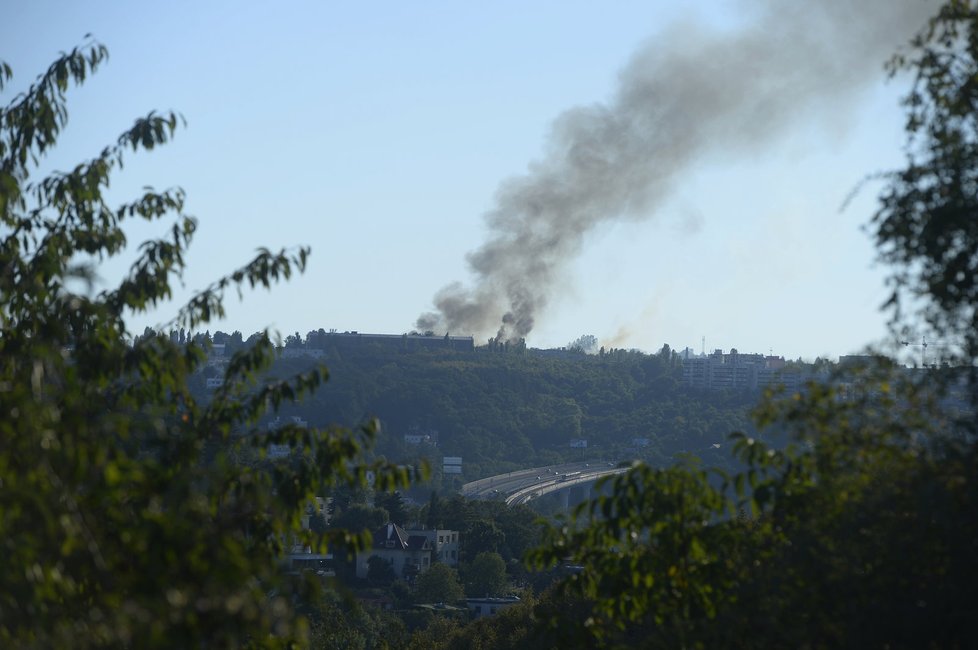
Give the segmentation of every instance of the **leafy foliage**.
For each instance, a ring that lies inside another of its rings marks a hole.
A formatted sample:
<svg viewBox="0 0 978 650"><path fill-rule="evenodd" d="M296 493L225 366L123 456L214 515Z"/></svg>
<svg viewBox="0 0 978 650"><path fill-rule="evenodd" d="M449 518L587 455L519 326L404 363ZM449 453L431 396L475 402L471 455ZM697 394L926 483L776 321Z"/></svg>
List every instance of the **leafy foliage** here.
<svg viewBox="0 0 978 650"><path fill-rule="evenodd" d="M415 600L420 603L434 603L441 602L450 604L461 600L464 596L464 592L455 569L441 563L434 563L430 568L419 575L415 587Z"/></svg>
<svg viewBox="0 0 978 650"><path fill-rule="evenodd" d="M463 626L446 624L442 621L412 635L408 648L430 650L482 650L518 648L568 648L587 647L587 640L578 634L574 625L563 627L549 627L542 623L555 618L568 621L585 618L590 610L590 606L582 600L569 598L553 591L546 591L537 599L531 594L523 594L519 603L504 608L495 615L479 618Z"/></svg>
<svg viewBox="0 0 978 650"><path fill-rule="evenodd" d="M598 340L596 336L590 334L586 334L579 337L567 345L567 349L579 351L585 353L595 353L598 349Z"/></svg>
<svg viewBox="0 0 978 650"><path fill-rule="evenodd" d="M538 567L565 561L584 566L584 571L563 584L564 593L594 602L593 614L577 627L580 636L610 646L628 646L643 638L651 647L834 647L853 644L862 647L954 647L969 637L965 621L978 584L978 564L972 552L978 530L971 512L978 502L975 449L942 435L951 422L939 418L930 393L921 387L885 373L863 379L864 394L843 401L836 387L812 385L800 399L768 401L756 414L761 423L779 422L790 430L792 444L777 450L742 434L734 435L736 452L748 468L733 475L686 466L657 470L641 464L610 482L611 493L581 507L573 521L549 530L545 545L531 555ZM557 619L565 627L575 622Z"/></svg>
<svg viewBox="0 0 978 650"><path fill-rule="evenodd" d="M466 592L473 597L488 596L494 597L504 595L508 591L509 583L506 572L506 565L499 553L483 552L476 555L464 571Z"/></svg>
<svg viewBox="0 0 978 650"><path fill-rule="evenodd" d="M308 395L328 377L322 366L266 385L255 380L272 360L274 347L266 331L230 360L222 384L208 401L200 400L187 388L209 352L203 344L155 334L132 338L125 318L167 303L197 223L184 213L183 191L147 189L132 201L113 207L103 197L111 176L129 154L166 144L182 120L176 113L148 113L92 159L40 179L33 178L67 122L66 94L70 86L82 82L108 58L104 46L91 41L60 56L32 85L0 110L0 413L0 645L7 647L167 647L279 645L305 636L304 620L293 615L292 602L314 586L287 582L279 564L294 536L315 547L355 547L364 543L363 535L332 529L320 535L298 529L307 505L332 484L363 482L366 470L357 454L377 433L373 424L356 432L335 428L317 430L291 424L271 432L257 425L262 414ZM260 252L251 261L193 296L168 325L193 330L224 314L226 292L273 284L305 269L308 248ZM115 286L97 291L93 264L125 250L127 220L171 221L164 236L143 243L127 275ZM242 449L262 452L272 443L290 445L295 452L286 460L245 465L235 461ZM407 470L380 464L375 468L381 488L406 484ZM0 89L7 89L13 71L1 64Z"/></svg>
<svg viewBox="0 0 978 650"><path fill-rule="evenodd" d="M922 303L922 314L936 334L959 351L959 359L968 362L978 356L978 163L978 86L975 82L975 72L978 68L978 8L972 0L953 0L946 3L914 41L911 52L890 62L893 73L909 69L915 76L914 90L906 97L908 141L906 167L888 175L889 186L881 198L881 207L872 222L881 260L892 265L891 281L893 289L889 302L896 323L902 323L905 309Z"/></svg>
<svg viewBox="0 0 978 650"><path fill-rule="evenodd" d="M957 345L960 368L909 372L880 363L855 379L809 384L804 392L790 397L769 395L754 414L758 426L786 433L789 443L778 449L741 432L732 436L733 448L745 469L731 473L689 466L658 470L641 464L608 482L612 493L580 508L566 525L549 529L545 544L531 555L538 567L568 561L583 566L582 572L561 586L565 594L594 603L582 624L555 614L551 625L574 628L582 645L674 647L966 647L974 643L968 621L978 596L978 444L975 437L975 364L978 359L975 174L978 170L975 89L978 72L978 9L972 1L950 0L914 42L913 54L893 63L914 70L918 82L908 99L909 167L890 176L891 185L874 220L881 258L895 266L891 302L895 329L908 325L903 308L917 300L930 327ZM967 384L973 407L956 413L943 388Z"/></svg>
<svg viewBox="0 0 978 650"><path fill-rule="evenodd" d="M396 579L396 575L390 564L384 559L378 556L371 556L368 560L368 568L367 579L376 584L383 584L390 585Z"/></svg>
<svg viewBox="0 0 978 650"><path fill-rule="evenodd" d="M340 600L335 594L327 593L314 607L307 607L305 613L310 622L310 647L320 650L365 650L377 648L391 648L404 647L408 640L404 623L395 615L370 607L364 607L354 599Z"/></svg>
<svg viewBox="0 0 978 650"><path fill-rule="evenodd" d="M672 464L679 453L695 452L717 463L730 462L729 448L716 449L730 430L743 430L755 434L747 413L759 394L695 391L681 386L681 365L673 353L650 355L619 350L596 355L558 351L527 351L524 355L493 353L484 347L468 352L444 350L401 351L379 345L335 346L324 349L332 374L329 391L321 391L288 411L314 424L336 421L352 426L369 413L383 418L384 428L377 438L376 452L392 459L416 460L425 457L440 462L442 454L464 458L462 482L530 466L580 460L580 450L568 448L571 438L587 438L590 456L613 459L638 457L658 465ZM278 377L300 372L313 364L312 359L281 358L272 369ZM403 436L415 427L438 432L438 446L406 444ZM310 332L306 342L319 340Z"/></svg>
<svg viewBox="0 0 978 650"><path fill-rule="evenodd" d="M463 543L462 560L471 561L481 552L499 553L504 561L521 560L526 551L538 544L540 536L539 516L526 505L507 506L501 501L468 500L457 494L448 499L443 499L433 492L430 501L422 510L422 517L428 526L434 528L445 528L459 531Z"/></svg>

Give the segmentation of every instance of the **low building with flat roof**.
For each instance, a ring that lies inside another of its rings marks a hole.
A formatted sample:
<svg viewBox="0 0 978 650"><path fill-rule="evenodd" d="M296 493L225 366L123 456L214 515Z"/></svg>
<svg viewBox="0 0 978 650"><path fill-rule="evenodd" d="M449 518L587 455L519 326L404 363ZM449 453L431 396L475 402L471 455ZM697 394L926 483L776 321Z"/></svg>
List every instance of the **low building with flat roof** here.
<svg viewBox="0 0 978 650"><path fill-rule="evenodd" d="M514 596L500 597L466 598L466 603L469 609L474 612L475 618L494 615L506 608L510 607L520 602L519 597Z"/></svg>

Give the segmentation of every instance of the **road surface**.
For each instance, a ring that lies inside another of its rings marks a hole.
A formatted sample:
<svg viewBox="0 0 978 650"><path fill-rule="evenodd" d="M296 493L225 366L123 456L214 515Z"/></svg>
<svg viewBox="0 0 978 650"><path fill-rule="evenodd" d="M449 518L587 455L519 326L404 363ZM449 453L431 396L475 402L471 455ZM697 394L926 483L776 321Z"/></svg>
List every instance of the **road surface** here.
<svg viewBox="0 0 978 650"><path fill-rule="evenodd" d="M548 493L578 485L592 482L603 476L622 473L628 470L605 461L589 461L520 470L473 481L462 486L461 494L467 498L503 498L508 505L521 504Z"/></svg>

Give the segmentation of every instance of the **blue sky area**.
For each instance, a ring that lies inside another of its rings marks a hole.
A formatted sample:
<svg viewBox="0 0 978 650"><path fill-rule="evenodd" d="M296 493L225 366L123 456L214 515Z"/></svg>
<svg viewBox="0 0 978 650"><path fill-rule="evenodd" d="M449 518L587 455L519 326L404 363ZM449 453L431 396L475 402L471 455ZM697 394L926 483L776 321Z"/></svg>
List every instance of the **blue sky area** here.
<svg viewBox="0 0 978 650"><path fill-rule="evenodd" d="M70 121L61 145L44 165L65 169L98 152L138 116L155 109L176 109L188 120L170 146L131 158L110 189L117 199L132 197L143 185L184 187L190 213L200 218L182 297L246 261L258 247L312 246L306 276L231 303L227 320L210 328L250 333L267 326L286 333L322 328L392 333L409 331L441 287L471 280L465 253L478 248L488 235L483 215L492 208L499 181L522 173L544 154L553 119L569 108L609 102L633 53L641 48L672 47L691 29L720 34L750 29L758 2L572 2L416 3L238 2L100 3L7 0L0 23L0 56L14 67L13 91L24 88L56 55L92 34L109 48L110 60L93 78L69 94ZM885 339L884 270L874 266L874 246L861 228L871 218L880 185L869 185L841 212L844 200L865 175L901 164L903 114L897 101L907 81L887 81L881 56L874 72L841 99L805 106L760 147L710 149L688 164L653 210L599 225L586 236L579 255L564 266L527 342L534 347L560 346L587 332L609 345L654 350L662 346L724 348L797 357L839 356ZM118 280L130 257L101 266L106 284ZM169 319L175 307L133 320L134 330ZM163 233L165 224L133 228L130 243ZM765 128L763 115L747 128Z"/></svg>

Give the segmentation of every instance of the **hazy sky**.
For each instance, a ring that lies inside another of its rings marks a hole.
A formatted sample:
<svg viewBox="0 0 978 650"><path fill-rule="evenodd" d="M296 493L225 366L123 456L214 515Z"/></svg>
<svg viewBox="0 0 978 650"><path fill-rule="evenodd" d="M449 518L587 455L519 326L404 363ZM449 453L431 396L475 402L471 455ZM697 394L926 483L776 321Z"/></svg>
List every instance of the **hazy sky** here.
<svg viewBox="0 0 978 650"><path fill-rule="evenodd" d="M56 55L92 34L110 49L110 61L69 98L70 123L48 165L64 169L94 155L139 116L153 109L177 109L189 122L169 146L131 158L112 186L113 197L130 198L144 185L184 187L199 227L184 280L187 294L248 260L257 247L312 246L306 276L231 304L227 320L210 328L250 333L265 326L303 334L317 328L390 333L408 332L444 285L474 282L465 254L480 249L491 235L484 216L495 208L499 182L523 175L548 154L554 120L570 109L614 104L622 73L636 58L708 53L711 72L724 78L729 58L715 43L733 43L757 21L759 2L594 2L394 3L258 2L82 3L7 0L0 21L0 56L14 67L14 89L25 87ZM872 215L879 186L871 184L840 212L847 195L865 175L901 164L903 114L897 101L906 83L887 80L880 61L844 60L843 65L871 69L845 93L804 100L774 122L766 113L732 126L743 133L731 147L723 130L699 133L699 149L665 175L675 174L656 201L621 219L605 219L583 234L579 246L561 259L527 342L534 347L558 346L588 332L610 345L654 350L661 346L727 348L809 358L850 353L885 336L883 269L875 267L873 246L861 228ZM709 94L689 111L702 114L742 86L732 82L724 94ZM130 243L163 233L165 224L132 228ZM114 282L128 266L129 259L103 265L101 277ZM768 52L796 47L796 39L771 34ZM135 330L169 319L172 309L135 321Z"/></svg>

